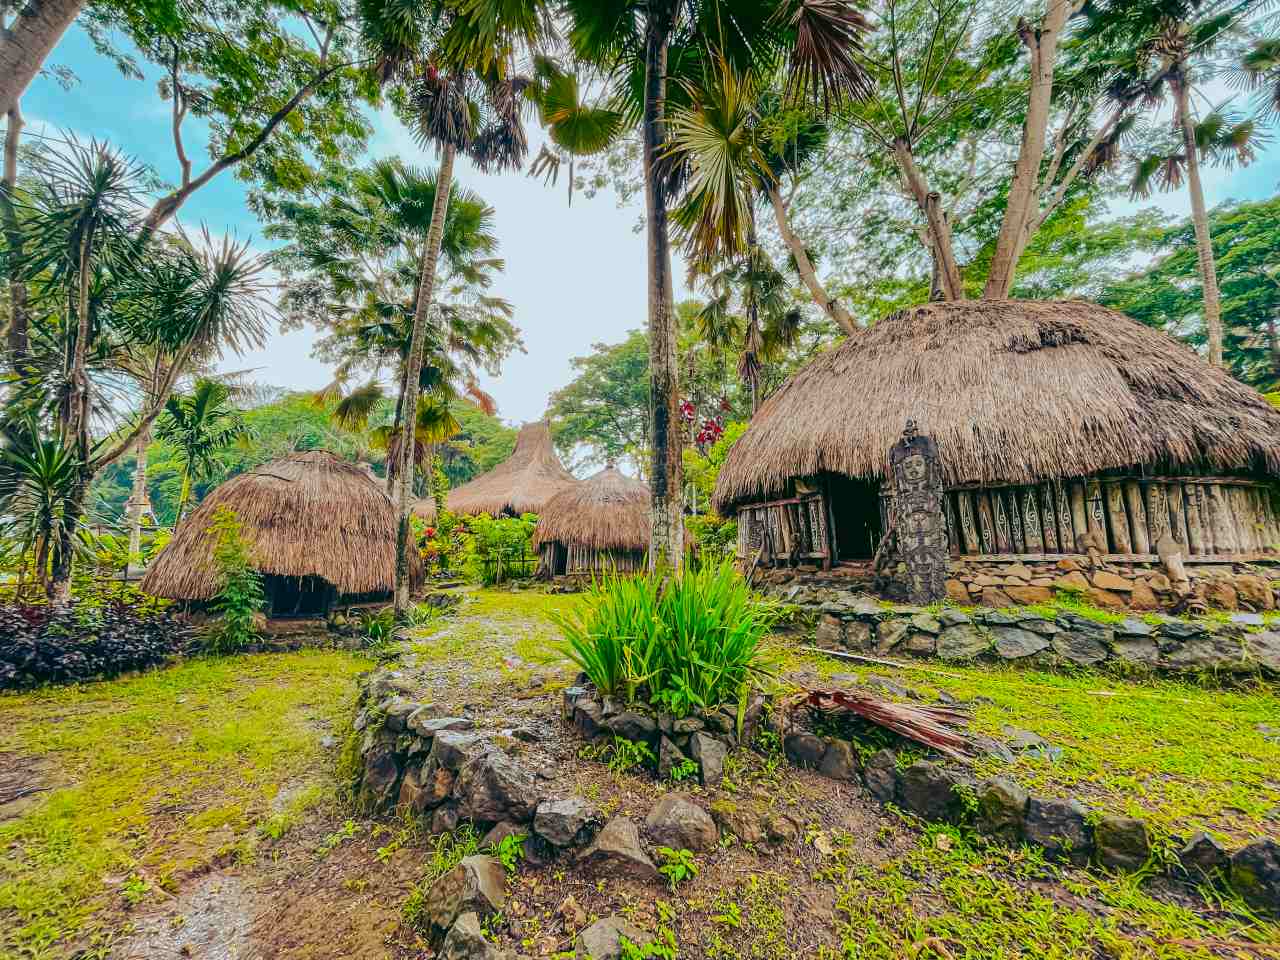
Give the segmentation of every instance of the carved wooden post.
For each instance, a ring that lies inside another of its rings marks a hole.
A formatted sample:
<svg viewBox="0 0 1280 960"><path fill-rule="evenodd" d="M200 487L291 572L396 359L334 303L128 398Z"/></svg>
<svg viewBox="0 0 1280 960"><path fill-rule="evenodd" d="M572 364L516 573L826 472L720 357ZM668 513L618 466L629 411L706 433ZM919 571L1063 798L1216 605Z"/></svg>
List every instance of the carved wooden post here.
<svg viewBox="0 0 1280 960"><path fill-rule="evenodd" d="M909 419L901 440L891 449L889 458L894 494L895 527L899 551L906 566L906 585L909 602L919 604L938 602L946 597L947 542L943 505L943 482L941 465L935 442L930 437L917 434L914 421Z"/></svg>

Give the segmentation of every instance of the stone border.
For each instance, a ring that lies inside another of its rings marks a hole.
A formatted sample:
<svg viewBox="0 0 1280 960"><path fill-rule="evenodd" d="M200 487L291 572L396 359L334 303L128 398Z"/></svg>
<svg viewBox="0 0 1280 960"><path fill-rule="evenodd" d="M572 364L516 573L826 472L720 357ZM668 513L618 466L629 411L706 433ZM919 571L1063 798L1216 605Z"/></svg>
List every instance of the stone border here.
<svg viewBox="0 0 1280 960"><path fill-rule="evenodd" d="M1139 870L1151 861L1151 837L1145 821L1117 815L1094 815L1079 799L1037 798L1009 777L999 776L978 782L961 766L921 759L900 770L896 752L883 747L861 764L851 741L798 730L784 734L783 748L789 762L832 779L860 784L882 805L894 804L924 821L971 826L984 835L1009 844L1025 842L1042 848L1049 860L1130 872ZM1183 844L1168 874L1182 880L1227 882L1254 908L1280 915L1280 844L1273 839L1257 840L1230 853L1206 833L1198 832Z"/></svg>
<svg viewBox="0 0 1280 960"><path fill-rule="evenodd" d="M946 606L935 612L925 608L881 603L873 598L843 590L831 590L814 597L807 606L820 614L814 637L819 644L873 656L898 655L954 661L1018 662L1040 668L1111 668L1163 673L1216 672L1229 677L1251 675L1280 677L1280 632L1247 629L1262 625L1262 620L1222 623L1161 618L1155 623L1133 616L1113 625L1065 611L1050 619L1030 609L977 609L970 613Z"/></svg>

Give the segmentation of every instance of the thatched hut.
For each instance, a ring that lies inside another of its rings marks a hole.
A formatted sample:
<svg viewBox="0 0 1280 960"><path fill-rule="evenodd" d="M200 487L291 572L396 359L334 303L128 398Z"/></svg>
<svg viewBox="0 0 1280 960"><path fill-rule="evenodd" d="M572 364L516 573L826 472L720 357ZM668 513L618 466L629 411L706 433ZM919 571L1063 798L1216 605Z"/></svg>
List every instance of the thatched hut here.
<svg viewBox="0 0 1280 960"><path fill-rule="evenodd" d="M525 425L519 432L514 450L509 458L490 471L449 492L446 504L451 513L474 516L485 513L495 517L504 515L517 516L526 513L538 513L552 497L578 482L563 466L553 448L549 425L545 421Z"/></svg>
<svg viewBox="0 0 1280 960"><path fill-rule="evenodd" d="M946 484L945 511L953 557L1050 557L1083 551L1080 540L1115 558L1150 560L1167 532L1188 559L1271 556L1280 542L1280 525L1271 498L1271 483L1280 471L1280 413L1255 392L1169 337L1110 309L1083 302L969 301L931 303L903 310L813 359L763 405L721 469L714 501L719 511L739 516L740 556L822 563L872 556L888 516L887 493L882 487L889 450L911 418L937 442Z"/></svg>
<svg viewBox="0 0 1280 960"><path fill-rule="evenodd" d="M539 556L539 570L545 576L580 575L609 571L629 572L643 568L650 539L650 495L648 485L623 475L611 464L591 477L563 490L547 502L539 512L539 521L533 537L533 545Z"/></svg>
<svg viewBox="0 0 1280 960"><path fill-rule="evenodd" d="M434 497L429 496L415 500L411 507L412 514L422 520L429 524L434 523L438 513L437 506Z"/></svg>
<svg viewBox="0 0 1280 960"><path fill-rule="evenodd" d="M218 507L231 508L240 522L256 566L263 575L271 616L323 615L337 602L379 599L388 596L394 588L397 520L393 503L381 487L364 469L321 450L288 455L233 478L214 489L180 525L171 541L150 566L140 585L144 592L160 597L197 602L213 600L219 588L209 527ZM411 578L421 581L422 563L416 552L412 554Z"/></svg>

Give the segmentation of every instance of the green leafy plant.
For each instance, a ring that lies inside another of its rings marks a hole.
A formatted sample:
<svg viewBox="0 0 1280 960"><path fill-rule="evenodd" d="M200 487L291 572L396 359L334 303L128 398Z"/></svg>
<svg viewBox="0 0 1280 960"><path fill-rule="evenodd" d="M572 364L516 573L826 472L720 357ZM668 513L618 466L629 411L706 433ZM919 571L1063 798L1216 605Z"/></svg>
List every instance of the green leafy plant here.
<svg viewBox="0 0 1280 960"><path fill-rule="evenodd" d="M634 702L638 697L664 707L679 718L695 708L706 709L733 702L744 703L752 687L769 675L763 664L762 640L779 615L777 606L756 598L730 562L707 565L688 565L677 573L659 571L631 577L611 576L594 582L575 611L555 618L566 639L560 649L586 673L601 693Z"/></svg>
<svg viewBox="0 0 1280 960"><path fill-rule="evenodd" d="M509 875L514 873L520 860L525 857L524 844L528 836L522 832L502 837L498 843L490 845L491 852L500 862Z"/></svg>
<svg viewBox="0 0 1280 960"><path fill-rule="evenodd" d="M679 884L698 875L699 871L693 852L687 849L677 849L664 846L659 846L657 852L664 862L658 869L659 873L666 877L673 894Z"/></svg>
<svg viewBox="0 0 1280 960"><path fill-rule="evenodd" d="M361 615L359 628L363 636L365 646L369 648L375 648L384 646L394 638L396 627L394 608L389 606L375 612L365 612Z"/></svg>
<svg viewBox="0 0 1280 960"><path fill-rule="evenodd" d="M266 602L261 575L253 568L248 545L243 536L241 524L233 511L226 507L219 507L214 513L209 531L214 540L213 557L221 588L210 606L219 616L206 636L206 648L210 653L222 655L239 652L258 639L261 634L254 620Z"/></svg>
<svg viewBox="0 0 1280 960"><path fill-rule="evenodd" d="M610 770L616 773L625 773L637 767L651 765L656 763L656 757L652 749L644 742L632 741L622 737L615 737L611 749L611 755L607 765Z"/></svg>
<svg viewBox="0 0 1280 960"><path fill-rule="evenodd" d="M698 763L691 759L685 759L671 768L670 775L671 781L678 783L696 776L699 769Z"/></svg>
<svg viewBox="0 0 1280 960"><path fill-rule="evenodd" d="M491 518L487 515L481 515L469 521L472 554L469 560L470 573L486 586L501 583L514 577L526 577L531 574L536 557L531 548L531 539L537 523L537 515L525 514L520 517Z"/></svg>

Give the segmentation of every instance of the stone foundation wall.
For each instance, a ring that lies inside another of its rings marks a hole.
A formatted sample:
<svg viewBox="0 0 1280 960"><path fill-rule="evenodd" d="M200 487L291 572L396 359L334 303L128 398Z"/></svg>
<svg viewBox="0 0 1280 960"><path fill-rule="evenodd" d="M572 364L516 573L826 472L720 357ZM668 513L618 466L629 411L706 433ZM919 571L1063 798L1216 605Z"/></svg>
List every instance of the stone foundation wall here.
<svg viewBox="0 0 1280 960"><path fill-rule="evenodd" d="M979 609L967 612L947 607L935 612L916 607L887 604L868 596L830 588L806 588L803 594L784 590L782 595L818 611L815 639L819 645L869 656L934 657L952 661L1016 661L1040 668L1069 667L1105 667L1154 672L1214 672L1230 676L1260 674L1280 677L1280 632L1264 629L1261 615L1239 613L1235 617L1258 622L1192 621L1160 617L1127 617L1117 623L1105 623L1069 612L1047 617L1035 609Z"/></svg>

